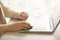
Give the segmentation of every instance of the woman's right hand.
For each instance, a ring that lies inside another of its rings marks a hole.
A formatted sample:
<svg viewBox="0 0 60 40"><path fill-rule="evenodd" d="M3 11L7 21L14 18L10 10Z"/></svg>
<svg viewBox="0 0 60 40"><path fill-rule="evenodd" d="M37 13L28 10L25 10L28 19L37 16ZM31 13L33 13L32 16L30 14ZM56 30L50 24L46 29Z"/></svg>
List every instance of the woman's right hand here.
<svg viewBox="0 0 60 40"><path fill-rule="evenodd" d="M29 23L21 21L22 22L16 22L18 23L11 24L7 26L5 31L7 32L8 31L18 31L23 29L26 30L30 28L31 26Z"/></svg>

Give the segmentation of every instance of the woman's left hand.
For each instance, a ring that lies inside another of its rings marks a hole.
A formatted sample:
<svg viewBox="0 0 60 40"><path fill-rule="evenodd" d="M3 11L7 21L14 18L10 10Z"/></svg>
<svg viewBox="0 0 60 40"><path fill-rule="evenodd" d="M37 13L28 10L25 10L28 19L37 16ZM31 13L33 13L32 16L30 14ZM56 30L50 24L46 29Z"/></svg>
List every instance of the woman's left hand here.
<svg viewBox="0 0 60 40"><path fill-rule="evenodd" d="M19 16L19 17L22 21L26 21L28 17L28 16L27 12L21 12Z"/></svg>

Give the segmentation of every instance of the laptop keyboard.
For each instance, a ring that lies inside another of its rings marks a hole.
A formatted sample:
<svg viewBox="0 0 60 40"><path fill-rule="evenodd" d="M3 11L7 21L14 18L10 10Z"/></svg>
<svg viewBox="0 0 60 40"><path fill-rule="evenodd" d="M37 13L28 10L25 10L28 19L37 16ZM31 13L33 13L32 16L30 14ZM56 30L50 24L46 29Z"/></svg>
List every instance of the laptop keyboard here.
<svg viewBox="0 0 60 40"><path fill-rule="evenodd" d="M50 30L50 26L49 17L45 16L40 16L42 17L31 17L26 21L28 22L34 27L30 30Z"/></svg>

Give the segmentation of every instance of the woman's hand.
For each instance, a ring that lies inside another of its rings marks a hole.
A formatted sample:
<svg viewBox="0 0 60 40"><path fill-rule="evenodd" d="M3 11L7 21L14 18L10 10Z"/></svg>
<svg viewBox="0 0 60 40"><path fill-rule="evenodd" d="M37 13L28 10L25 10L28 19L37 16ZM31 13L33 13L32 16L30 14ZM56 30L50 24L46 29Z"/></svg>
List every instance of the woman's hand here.
<svg viewBox="0 0 60 40"><path fill-rule="evenodd" d="M26 21L28 17L28 16L27 12L21 12L19 16L19 17L22 21Z"/></svg>
<svg viewBox="0 0 60 40"><path fill-rule="evenodd" d="M21 22L13 23L15 24L8 25L5 31L7 32L8 31L18 31L23 29L26 30L30 28L32 26L30 24L22 21Z"/></svg>

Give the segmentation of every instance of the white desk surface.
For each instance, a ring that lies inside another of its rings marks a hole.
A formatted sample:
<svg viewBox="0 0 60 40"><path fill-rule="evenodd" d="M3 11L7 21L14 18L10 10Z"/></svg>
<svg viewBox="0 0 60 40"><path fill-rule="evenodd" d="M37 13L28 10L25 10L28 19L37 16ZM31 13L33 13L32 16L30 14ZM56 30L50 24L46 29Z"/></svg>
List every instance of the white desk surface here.
<svg viewBox="0 0 60 40"><path fill-rule="evenodd" d="M60 40L60 23L58 27L56 30L53 34L47 34L49 33L45 34L35 33L7 33L3 35L2 36L0 40Z"/></svg>

